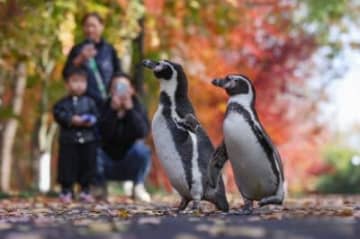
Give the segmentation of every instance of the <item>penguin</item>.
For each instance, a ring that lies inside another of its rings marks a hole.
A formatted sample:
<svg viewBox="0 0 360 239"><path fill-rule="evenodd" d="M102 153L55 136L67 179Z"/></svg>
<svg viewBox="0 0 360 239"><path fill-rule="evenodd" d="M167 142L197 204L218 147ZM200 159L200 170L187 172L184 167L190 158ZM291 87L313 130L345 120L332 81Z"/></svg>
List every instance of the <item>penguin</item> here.
<svg viewBox="0 0 360 239"><path fill-rule="evenodd" d="M203 199L215 204L218 210L227 211L229 207L225 192L224 182L220 176L218 180L216 190L209 190L207 172L208 165L212 157L214 151L214 147L211 142L205 131L197 119L192 105L188 97L188 86L186 76L181 65L175 63L167 60L156 61L150 60L144 60L142 65L153 71L154 75L160 81L160 101L156 112L152 120L152 134L157 155L165 170L174 189L178 192L182 199L178 208L179 212L185 209L188 205L190 201L193 201L193 209L197 210L201 210L199 203Z"/></svg>
<svg viewBox="0 0 360 239"><path fill-rule="evenodd" d="M212 81L213 85L224 89L229 96L225 118L223 124L223 131L224 139L222 144L217 148L209 165L208 172L209 183L210 187L216 188L216 184L222 168L228 159L231 163L237 186L244 200L244 206L241 213L247 214L251 214L253 210L253 202L257 200L260 207L270 204L282 204L284 199L284 180L283 167L279 153L259 120L255 107L255 89L252 83L246 76L238 74L229 75L224 78L219 78Z"/></svg>

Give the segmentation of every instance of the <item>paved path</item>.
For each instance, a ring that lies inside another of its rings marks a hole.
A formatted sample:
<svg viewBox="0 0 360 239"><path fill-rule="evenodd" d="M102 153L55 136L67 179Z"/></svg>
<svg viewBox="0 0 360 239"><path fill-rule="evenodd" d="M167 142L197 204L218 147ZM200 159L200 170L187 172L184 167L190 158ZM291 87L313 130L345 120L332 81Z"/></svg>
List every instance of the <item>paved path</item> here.
<svg viewBox="0 0 360 239"><path fill-rule="evenodd" d="M121 198L114 200L110 203L101 203L90 205L84 205L76 202L70 205L63 205L53 199L46 199L42 198L22 200L13 199L0 201L0 239L42 239L47 238L56 239L79 238L140 239L191 239L214 238L291 238L295 239L330 238L360 238L360 197L346 197L335 196L331 197L311 197L303 199L294 199L288 200L283 207L267 207L256 210L254 214L250 216L238 215L236 209L227 214L213 211L210 204L203 203L204 212L193 212L189 211L177 215L173 209L173 198L168 198L162 202L153 205L141 204L135 204L131 201ZM231 201L232 208L240 207L240 200Z"/></svg>

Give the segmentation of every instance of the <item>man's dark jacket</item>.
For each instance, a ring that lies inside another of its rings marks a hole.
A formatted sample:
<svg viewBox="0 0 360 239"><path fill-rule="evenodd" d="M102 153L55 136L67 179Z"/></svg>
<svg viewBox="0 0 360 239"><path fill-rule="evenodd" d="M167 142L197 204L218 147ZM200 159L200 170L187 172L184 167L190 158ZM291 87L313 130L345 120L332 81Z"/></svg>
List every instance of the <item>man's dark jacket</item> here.
<svg viewBox="0 0 360 239"><path fill-rule="evenodd" d="M98 43L94 44L97 52L95 59L105 87L105 89L109 89L110 82L113 75L122 72L120 61L117 55L116 51L113 46L108 43L103 39ZM96 80L95 75L89 66L89 62L84 62L81 67L87 71L88 75L88 83L86 95L90 96L95 100L98 107L101 107L106 100L102 99ZM75 67L73 62L75 58L79 55L81 51L83 46L90 43L87 39L72 48L69 54L67 61L63 70L63 77L66 78L71 69Z"/></svg>
<svg viewBox="0 0 360 239"><path fill-rule="evenodd" d="M107 102L103 108L99 125L102 142L103 149L111 158L115 160L122 160L127 152L135 142L136 140L145 138L149 132L150 127L148 118L146 112L144 108L140 103L137 97L135 95L133 98L134 106L131 110L127 110L124 116L119 117L116 111L111 108L111 99Z"/></svg>
<svg viewBox="0 0 360 239"><path fill-rule="evenodd" d="M89 114L94 115L98 120L98 113L96 105L93 99L90 97L84 95L82 96L67 96L63 98L56 103L53 108L53 114L56 121L60 126L60 136L59 141L63 144L81 144L86 143L93 142L97 140L95 126L88 127L82 126L75 126L71 123L73 115L80 115Z"/></svg>

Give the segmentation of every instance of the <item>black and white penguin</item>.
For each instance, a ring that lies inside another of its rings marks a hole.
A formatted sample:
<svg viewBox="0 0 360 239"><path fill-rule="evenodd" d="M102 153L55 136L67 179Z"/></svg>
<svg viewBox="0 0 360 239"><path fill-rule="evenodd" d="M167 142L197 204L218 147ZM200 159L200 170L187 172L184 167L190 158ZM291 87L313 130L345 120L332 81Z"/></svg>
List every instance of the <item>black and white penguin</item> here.
<svg viewBox="0 0 360 239"><path fill-rule="evenodd" d="M258 118L255 108L255 88L249 79L243 75L229 75L222 79L215 79L212 83L218 87L224 88L229 96L226 114L223 124L224 141L217 149L210 164L208 173L210 186L215 187L222 168L225 162L229 159L231 163L238 188L244 199L245 204L243 210L244 214L251 214L253 207L253 201L259 201L259 206L263 206L269 204L282 204L284 197L284 183L283 168L280 156L276 148L262 126Z"/></svg>
<svg viewBox="0 0 360 239"><path fill-rule="evenodd" d="M169 178L172 185L182 198L181 202L178 209L180 211L185 209L190 201L194 199L193 209L199 209L199 204L200 200L206 200L212 202L219 210L228 211L228 203L226 198L224 185L221 176L217 184L216 190L209 190L207 179L207 169L213 153L214 148L206 133L196 118L192 105L188 97L188 90L187 79L181 65L165 60L158 61L144 60L143 65L152 70L155 76L160 82L160 102L152 121L152 133L157 154Z"/></svg>

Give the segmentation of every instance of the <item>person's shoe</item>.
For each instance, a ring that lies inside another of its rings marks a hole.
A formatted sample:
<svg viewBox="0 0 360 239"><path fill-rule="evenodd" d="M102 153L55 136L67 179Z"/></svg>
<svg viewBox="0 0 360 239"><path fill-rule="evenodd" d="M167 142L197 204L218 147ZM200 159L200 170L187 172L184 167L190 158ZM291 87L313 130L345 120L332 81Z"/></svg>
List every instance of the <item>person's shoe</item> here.
<svg viewBox="0 0 360 239"><path fill-rule="evenodd" d="M79 199L84 202L89 203L94 203L95 201L94 197L89 193L81 192L79 196Z"/></svg>
<svg viewBox="0 0 360 239"><path fill-rule="evenodd" d="M124 195L128 197L131 197L133 193L134 184L133 181L127 180L129 181L124 181L123 186Z"/></svg>
<svg viewBox="0 0 360 239"><path fill-rule="evenodd" d="M149 193L147 192L145 187L144 184L136 184L133 189L133 196L135 200L137 200L145 202L151 202L151 198Z"/></svg>
<svg viewBox="0 0 360 239"><path fill-rule="evenodd" d="M72 195L69 191L68 193L61 193L59 196L59 198L62 203L69 204L72 202Z"/></svg>

